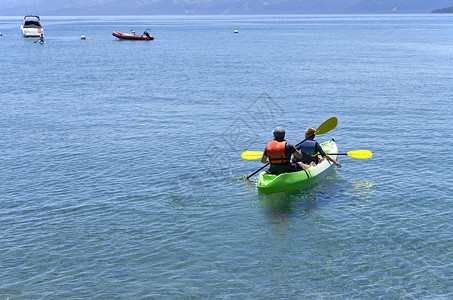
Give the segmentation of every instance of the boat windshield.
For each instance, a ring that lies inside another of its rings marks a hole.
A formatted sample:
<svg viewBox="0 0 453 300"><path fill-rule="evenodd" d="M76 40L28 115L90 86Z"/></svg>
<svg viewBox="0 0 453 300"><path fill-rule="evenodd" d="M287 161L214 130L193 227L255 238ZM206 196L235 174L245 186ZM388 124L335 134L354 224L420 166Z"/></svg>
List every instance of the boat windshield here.
<svg viewBox="0 0 453 300"><path fill-rule="evenodd" d="M24 21L24 26L27 27L37 27L37 28L41 27L40 22L38 21L33 21L28 20Z"/></svg>

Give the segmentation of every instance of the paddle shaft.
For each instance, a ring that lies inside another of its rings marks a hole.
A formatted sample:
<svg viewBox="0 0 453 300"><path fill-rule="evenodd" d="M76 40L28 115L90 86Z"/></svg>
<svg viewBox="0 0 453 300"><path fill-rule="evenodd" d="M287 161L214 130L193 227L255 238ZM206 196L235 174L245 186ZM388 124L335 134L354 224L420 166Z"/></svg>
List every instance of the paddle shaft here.
<svg viewBox="0 0 453 300"><path fill-rule="evenodd" d="M307 138L306 138L295 146L296 148L303 143L309 139L310 139L316 135L314 134L311 135Z"/></svg>
<svg viewBox="0 0 453 300"><path fill-rule="evenodd" d="M354 158L363 159L369 158L373 156L372 152L368 150L355 150L345 153L328 153L331 155L346 155Z"/></svg>
<svg viewBox="0 0 453 300"><path fill-rule="evenodd" d="M246 179L248 179L263 169L269 165L269 163L266 164L262 167L256 171L246 177ZM312 135L307 138L306 138L295 146L296 147L300 145L307 140L315 136L315 134L312 134Z"/></svg>

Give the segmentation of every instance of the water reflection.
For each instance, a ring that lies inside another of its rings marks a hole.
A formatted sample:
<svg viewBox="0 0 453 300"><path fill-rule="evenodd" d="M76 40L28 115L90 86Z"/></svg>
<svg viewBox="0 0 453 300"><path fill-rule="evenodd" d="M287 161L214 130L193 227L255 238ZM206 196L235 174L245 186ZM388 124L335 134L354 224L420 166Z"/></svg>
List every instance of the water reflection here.
<svg viewBox="0 0 453 300"><path fill-rule="evenodd" d="M352 199L355 209L361 210L366 208L371 200L373 194L376 190L373 183L367 181L357 180L353 180L348 189L348 193Z"/></svg>
<svg viewBox="0 0 453 300"><path fill-rule="evenodd" d="M335 174L333 174L318 184L314 186L304 189L288 192L279 193L267 195L262 193L258 193L258 198L260 206L264 208L265 213L269 221L274 224L284 224L290 219L295 217L300 218L308 215L313 211L318 209L322 206L326 205L335 198L342 189L343 191L343 180Z"/></svg>

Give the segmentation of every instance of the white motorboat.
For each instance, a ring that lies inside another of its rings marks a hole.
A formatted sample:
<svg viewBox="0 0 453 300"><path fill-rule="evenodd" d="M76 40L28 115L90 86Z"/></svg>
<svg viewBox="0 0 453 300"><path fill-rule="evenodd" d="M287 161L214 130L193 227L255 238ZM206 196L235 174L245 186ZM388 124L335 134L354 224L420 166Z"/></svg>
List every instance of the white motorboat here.
<svg viewBox="0 0 453 300"><path fill-rule="evenodd" d="M39 37L44 33L43 29L41 25L39 16L33 15L29 15L25 16L22 24L20 28L22 32L24 37Z"/></svg>

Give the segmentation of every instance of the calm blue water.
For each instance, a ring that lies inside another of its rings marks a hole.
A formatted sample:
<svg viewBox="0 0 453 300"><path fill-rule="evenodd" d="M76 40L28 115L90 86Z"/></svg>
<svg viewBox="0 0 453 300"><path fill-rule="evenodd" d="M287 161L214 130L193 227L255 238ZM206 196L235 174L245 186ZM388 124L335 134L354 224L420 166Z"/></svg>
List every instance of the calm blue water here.
<svg viewBox="0 0 453 300"><path fill-rule="evenodd" d="M452 143L453 19L448 15L311 15L299 16L110 17L42 17L46 43L42 46L20 36L21 17L0 17L0 63L0 163L0 299L90 299L209 298L402 299L449 299L453 298L452 158L449 147ZM316 127L334 115L340 120L336 129L317 138L321 142L335 137L341 152L369 148L375 155L368 160L340 157L343 167L318 185L305 190L267 196L257 193L255 175L249 182L240 179L262 166L258 161L241 160L240 153L246 150L263 150L275 125L283 126L291 143L302 141L305 127ZM154 41L116 41L111 31L143 31L150 26ZM89 40L79 40L83 33Z"/></svg>

